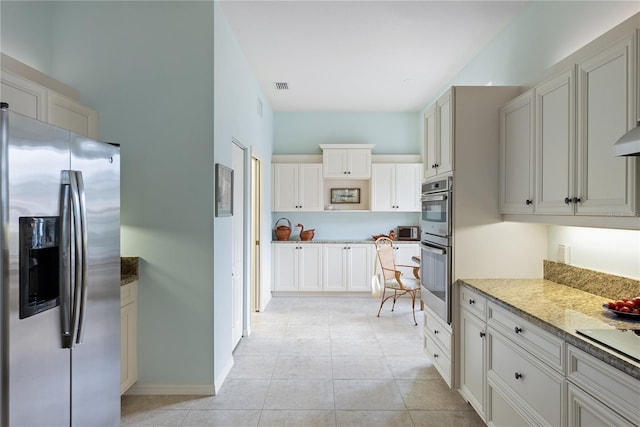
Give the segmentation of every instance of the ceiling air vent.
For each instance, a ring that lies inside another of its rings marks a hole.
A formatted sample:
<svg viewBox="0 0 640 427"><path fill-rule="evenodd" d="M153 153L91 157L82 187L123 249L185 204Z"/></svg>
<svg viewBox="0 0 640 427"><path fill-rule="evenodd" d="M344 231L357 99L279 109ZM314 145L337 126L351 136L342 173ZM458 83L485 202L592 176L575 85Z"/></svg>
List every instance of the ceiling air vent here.
<svg viewBox="0 0 640 427"><path fill-rule="evenodd" d="M286 82L274 82L274 86L276 90L288 90L289 88L288 83Z"/></svg>

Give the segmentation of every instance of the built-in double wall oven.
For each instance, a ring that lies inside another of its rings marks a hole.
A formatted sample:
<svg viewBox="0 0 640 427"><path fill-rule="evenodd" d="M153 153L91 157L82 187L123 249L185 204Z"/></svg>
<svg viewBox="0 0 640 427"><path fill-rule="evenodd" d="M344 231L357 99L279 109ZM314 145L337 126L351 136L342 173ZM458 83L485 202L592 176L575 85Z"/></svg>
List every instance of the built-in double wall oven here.
<svg viewBox="0 0 640 427"><path fill-rule="evenodd" d="M449 176L423 183L421 201L422 205L421 222L421 292L424 303L440 317L450 325L452 314L452 235L453 177Z"/></svg>

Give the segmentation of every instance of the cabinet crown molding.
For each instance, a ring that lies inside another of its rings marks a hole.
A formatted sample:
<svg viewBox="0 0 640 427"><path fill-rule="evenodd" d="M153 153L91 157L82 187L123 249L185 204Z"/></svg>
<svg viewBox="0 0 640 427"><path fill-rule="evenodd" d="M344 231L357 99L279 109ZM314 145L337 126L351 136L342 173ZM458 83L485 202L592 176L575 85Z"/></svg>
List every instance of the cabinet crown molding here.
<svg viewBox="0 0 640 427"><path fill-rule="evenodd" d="M319 147L324 150L325 149L373 149L375 146L375 144L319 144Z"/></svg>

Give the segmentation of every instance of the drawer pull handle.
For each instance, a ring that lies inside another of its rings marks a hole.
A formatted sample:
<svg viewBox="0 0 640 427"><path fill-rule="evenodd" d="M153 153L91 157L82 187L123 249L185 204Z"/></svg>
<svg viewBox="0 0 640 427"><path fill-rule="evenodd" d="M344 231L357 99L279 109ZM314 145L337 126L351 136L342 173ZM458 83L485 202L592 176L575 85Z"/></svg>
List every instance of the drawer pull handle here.
<svg viewBox="0 0 640 427"><path fill-rule="evenodd" d="M517 325L514 329L515 333L518 334L523 332L522 328L518 327Z"/></svg>
<svg viewBox="0 0 640 427"><path fill-rule="evenodd" d="M469 299L469 304L471 305L475 304L475 300L471 299Z"/></svg>
<svg viewBox="0 0 640 427"><path fill-rule="evenodd" d="M515 372L515 376L514 374L516 380L517 380L521 378L522 378L523 375L521 373L517 372Z"/></svg>
<svg viewBox="0 0 640 427"><path fill-rule="evenodd" d="M440 332L438 330L434 330L434 334L438 334Z"/></svg>
<svg viewBox="0 0 640 427"><path fill-rule="evenodd" d="M433 354L434 358L438 358L438 354Z"/></svg>
<svg viewBox="0 0 640 427"><path fill-rule="evenodd" d="M481 338L485 337L486 333L481 331L479 334Z"/></svg>

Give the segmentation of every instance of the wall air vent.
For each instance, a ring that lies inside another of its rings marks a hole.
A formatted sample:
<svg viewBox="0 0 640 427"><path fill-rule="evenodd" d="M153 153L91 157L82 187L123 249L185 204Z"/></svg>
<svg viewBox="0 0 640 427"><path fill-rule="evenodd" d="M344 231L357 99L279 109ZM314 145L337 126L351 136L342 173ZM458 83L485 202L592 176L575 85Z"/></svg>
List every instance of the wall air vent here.
<svg viewBox="0 0 640 427"><path fill-rule="evenodd" d="M286 82L274 82L274 86L276 90L288 90L289 88L288 83Z"/></svg>

